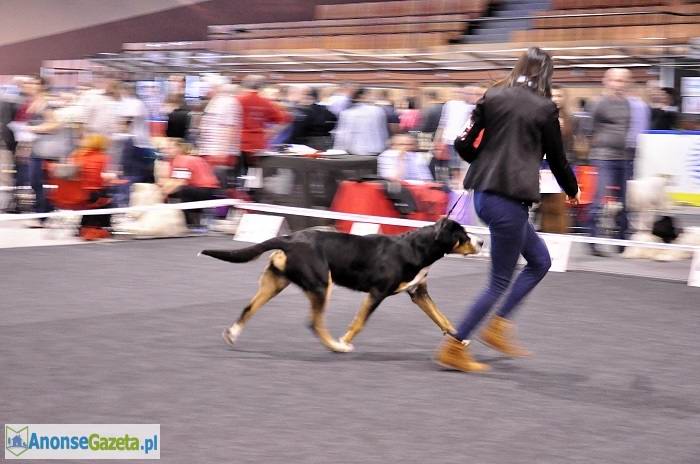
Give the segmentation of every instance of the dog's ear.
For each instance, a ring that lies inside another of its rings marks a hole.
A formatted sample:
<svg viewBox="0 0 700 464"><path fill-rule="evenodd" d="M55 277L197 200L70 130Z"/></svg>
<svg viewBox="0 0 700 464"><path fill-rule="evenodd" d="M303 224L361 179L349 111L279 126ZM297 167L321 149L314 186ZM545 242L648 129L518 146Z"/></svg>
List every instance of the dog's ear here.
<svg viewBox="0 0 700 464"><path fill-rule="evenodd" d="M435 224L435 240L438 241L445 240L449 240L449 229L450 221L445 217L441 217Z"/></svg>

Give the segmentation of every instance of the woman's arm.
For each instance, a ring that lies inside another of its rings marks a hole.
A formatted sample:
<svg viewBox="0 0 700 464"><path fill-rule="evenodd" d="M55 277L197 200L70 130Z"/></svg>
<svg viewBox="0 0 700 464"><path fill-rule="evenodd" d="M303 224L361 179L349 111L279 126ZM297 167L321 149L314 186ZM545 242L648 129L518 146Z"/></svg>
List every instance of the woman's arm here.
<svg viewBox="0 0 700 464"><path fill-rule="evenodd" d="M478 143L476 147L474 146L481 133L484 128L484 99L482 98L476 105L472 113L471 122L471 126L461 135L454 140L454 148L462 159L471 164L476 158L479 152L479 148L483 143L483 139ZM487 137L485 131L482 137Z"/></svg>
<svg viewBox="0 0 700 464"><path fill-rule="evenodd" d="M35 126L27 126L27 129L34 133L45 134L52 133L57 130L60 126L60 124L55 117L53 111L49 109L45 109L43 113L44 118L44 122Z"/></svg>
<svg viewBox="0 0 700 464"><path fill-rule="evenodd" d="M546 154L549 166L558 183L568 196L572 198L576 197L578 190L578 186L576 178L566 158L563 146L557 108L552 104L553 109L544 125L542 137L544 150Z"/></svg>

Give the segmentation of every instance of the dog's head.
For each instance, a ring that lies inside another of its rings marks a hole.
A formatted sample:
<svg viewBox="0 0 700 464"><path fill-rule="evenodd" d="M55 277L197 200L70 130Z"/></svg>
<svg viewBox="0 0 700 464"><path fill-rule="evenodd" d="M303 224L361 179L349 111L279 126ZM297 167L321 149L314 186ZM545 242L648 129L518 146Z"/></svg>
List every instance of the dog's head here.
<svg viewBox="0 0 700 464"><path fill-rule="evenodd" d="M483 244L483 239L476 237L470 237L461 225L456 221L446 218L441 218L435 225L435 241L444 247L446 253L452 253L466 255L479 253Z"/></svg>

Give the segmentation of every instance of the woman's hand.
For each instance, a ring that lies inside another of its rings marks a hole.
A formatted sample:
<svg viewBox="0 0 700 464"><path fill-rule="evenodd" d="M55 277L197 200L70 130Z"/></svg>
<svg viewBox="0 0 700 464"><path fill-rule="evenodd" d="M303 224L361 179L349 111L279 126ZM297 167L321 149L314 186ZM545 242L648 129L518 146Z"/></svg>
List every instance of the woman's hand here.
<svg viewBox="0 0 700 464"><path fill-rule="evenodd" d="M568 196L567 197L567 202L568 202L570 206L578 206L580 202L581 196L581 190L580 187L577 193L574 197Z"/></svg>

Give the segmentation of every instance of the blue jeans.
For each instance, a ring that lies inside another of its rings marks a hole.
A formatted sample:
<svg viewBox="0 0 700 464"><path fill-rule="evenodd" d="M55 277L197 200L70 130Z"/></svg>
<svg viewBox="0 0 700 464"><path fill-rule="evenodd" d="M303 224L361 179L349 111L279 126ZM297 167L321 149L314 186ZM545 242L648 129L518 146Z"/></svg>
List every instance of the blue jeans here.
<svg viewBox="0 0 700 464"><path fill-rule="evenodd" d="M43 213L51 211L51 205L46 195L43 187L45 179L45 175L43 165L45 160L34 156L31 156L29 160L29 171L30 183L35 195L35 213Z"/></svg>
<svg viewBox="0 0 700 464"><path fill-rule="evenodd" d="M491 265L490 278L487 288L472 305L457 331L458 340L467 340L474 329L489 312L509 287L520 255L526 259L527 264L517 277L497 314L507 319L524 298L541 280L545 276L551 265L551 260L547 247L528 220L528 207L522 203L497 194L485 192L475 192L474 199L476 214L488 225L491 236Z"/></svg>
<svg viewBox="0 0 700 464"><path fill-rule="evenodd" d="M23 187L30 186L30 162L28 158L20 158L18 155L15 159L15 168L16 172L15 181L15 186L21 186Z"/></svg>
<svg viewBox="0 0 700 464"><path fill-rule="evenodd" d="M592 206L589 228L590 227L590 236L597 237L600 233L600 220L603 210L603 206L604 197L608 195L615 197L619 200L623 208L617 215L616 220L618 232L615 238L626 239L628 234L628 221L626 199L626 195L627 181L631 179L633 174L633 160L591 160L591 164L597 169L597 177L596 190ZM610 187L618 187L619 190L610 189Z"/></svg>

